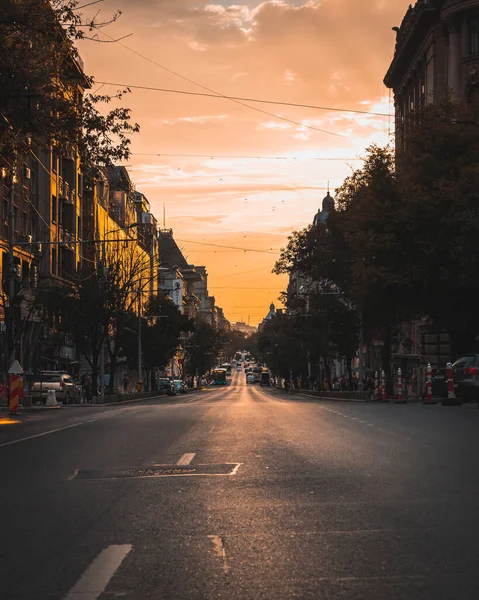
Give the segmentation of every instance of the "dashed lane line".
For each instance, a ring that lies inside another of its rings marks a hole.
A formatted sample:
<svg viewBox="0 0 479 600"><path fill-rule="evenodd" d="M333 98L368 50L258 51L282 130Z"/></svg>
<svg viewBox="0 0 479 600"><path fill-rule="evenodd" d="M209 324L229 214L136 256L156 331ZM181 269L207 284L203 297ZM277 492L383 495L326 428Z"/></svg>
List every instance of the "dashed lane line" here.
<svg viewBox="0 0 479 600"><path fill-rule="evenodd" d="M102 551L91 564L72 589L68 593L64 600L97 600L105 590L108 584L123 561L130 552L133 547L129 544L112 545Z"/></svg>

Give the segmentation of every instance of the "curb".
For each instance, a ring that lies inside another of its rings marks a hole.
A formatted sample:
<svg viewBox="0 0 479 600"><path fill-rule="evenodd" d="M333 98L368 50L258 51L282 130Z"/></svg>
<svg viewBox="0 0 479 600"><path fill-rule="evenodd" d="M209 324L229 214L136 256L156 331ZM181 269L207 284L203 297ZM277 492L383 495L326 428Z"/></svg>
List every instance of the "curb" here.
<svg viewBox="0 0 479 600"><path fill-rule="evenodd" d="M99 408L116 407L124 405L146 401L162 399L166 400L170 397L165 394L146 398L134 399L122 401L111 402L100 404L93 404L89 403L77 404L61 405L49 407L45 406L31 407L26 407L20 406L17 413L35 413L63 409L73 409L77 408L80 409L87 408L94 409ZM0 412L9 412L10 410L8 406L0 407ZM207 389L203 388L188 393L196 393L194 392L208 391Z"/></svg>

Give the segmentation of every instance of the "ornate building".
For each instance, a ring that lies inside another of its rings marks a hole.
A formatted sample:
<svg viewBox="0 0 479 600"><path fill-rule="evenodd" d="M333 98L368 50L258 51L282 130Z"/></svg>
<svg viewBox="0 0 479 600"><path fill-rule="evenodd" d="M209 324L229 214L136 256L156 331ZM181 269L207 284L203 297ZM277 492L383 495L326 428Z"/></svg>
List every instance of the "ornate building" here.
<svg viewBox="0 0 479 600"><path fill-rule="evenodd" d="M407 132L410 122L409 116L419 106L449 98L455 101L468 102L479 89L479 0L417 0L414 6L410 6L400 26L393 28L397 35L394 57L384 80L385 85L394 91L396 143L398 152L406 150Z"/></svg>

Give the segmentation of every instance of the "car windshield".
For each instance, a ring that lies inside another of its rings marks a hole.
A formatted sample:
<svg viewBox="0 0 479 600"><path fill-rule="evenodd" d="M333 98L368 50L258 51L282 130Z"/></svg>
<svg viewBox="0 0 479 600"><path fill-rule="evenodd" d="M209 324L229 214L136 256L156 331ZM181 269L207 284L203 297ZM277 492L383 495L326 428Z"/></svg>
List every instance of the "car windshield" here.
<svg viewBox="0 0 479 600"><path fill-rule="evenodd" d="M469 355L462 357L455 362L453 366L453 368L465 368L473 366L476 363L477 357L476 355Z"/></svg>
<svg viewBox="0 0 479 600"><path fill-rule="evenodd" d="M33 380L44 383L42 382L56 383L61 381L61 375L57 374L50 375L48 374L41 374L41 375L37 377Z"/></svg>

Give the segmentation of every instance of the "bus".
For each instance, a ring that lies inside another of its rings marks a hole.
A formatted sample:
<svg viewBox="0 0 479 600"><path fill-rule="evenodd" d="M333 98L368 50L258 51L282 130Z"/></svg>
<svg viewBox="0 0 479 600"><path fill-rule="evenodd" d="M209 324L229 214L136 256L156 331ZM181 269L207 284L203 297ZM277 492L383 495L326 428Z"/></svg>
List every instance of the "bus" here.
<svg viewBox="0 0 479 600"><path fill-rule="evenodd" d="M227 384L226 377L226 369L222 368L218 368L213 371L213 385L225 385Z"/></svg>
<svg viewBox="0 0 479 600"><path fill-rule="evenodd" d="M232 372L232 365L229 363L225 363L221 365L221 369L227 370L226 371L227 376L231 376Z"/></svg>

